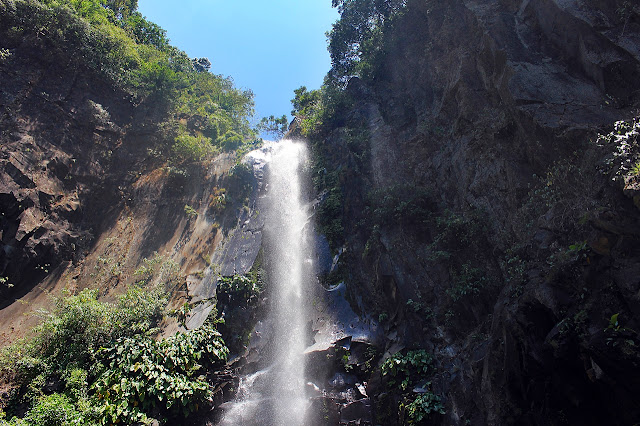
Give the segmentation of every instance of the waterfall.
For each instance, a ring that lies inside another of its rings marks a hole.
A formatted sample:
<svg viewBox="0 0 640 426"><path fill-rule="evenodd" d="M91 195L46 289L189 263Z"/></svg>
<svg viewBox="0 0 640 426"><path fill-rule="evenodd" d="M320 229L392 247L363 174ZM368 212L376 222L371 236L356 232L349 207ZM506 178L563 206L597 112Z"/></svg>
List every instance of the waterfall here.
<svg viewBox="0 0 640 426"><path fill-rule="evenodd" d="M305 143L284 140L267 146L270 157L267 175L267 192L265 206L267 216L264 229L264 261L267 268L267 279L269 307L261 332L268 342L260 370L241 379L237 398L225 412L221 425L304 425L308 402L305 391L304 364L304 353L308 338L305 330L308 288L314 280L311 248L308 203L305 198L303 170L309 156Z"/></svg>

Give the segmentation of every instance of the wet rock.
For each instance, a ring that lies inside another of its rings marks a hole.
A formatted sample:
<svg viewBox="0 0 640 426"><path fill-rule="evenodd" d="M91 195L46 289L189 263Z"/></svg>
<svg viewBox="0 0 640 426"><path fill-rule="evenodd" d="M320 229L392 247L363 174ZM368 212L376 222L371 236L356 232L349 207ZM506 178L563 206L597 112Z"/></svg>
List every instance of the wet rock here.
<svg viewBox="0 0 640 426"><path fill-rule="evenodd" d="M305 374L309 380L321 386L328 380L334 368L333 366L335 362L335 348L328 348L330 349L312 351L305 353L305 365L306 367Z"/></svg>
<svg viewBox="0 0 640 426"><path fill-rule="evenodd" d="M333 388L338 389L343 389L355 385L357 380L356 376L339 372L336 372L333 377L329 380L328 384Z"/></svg>
<svg viewBox="0 0 640 426"><path fill-rule="evenodd" d="M366 398L345 405L340 411L340 425L371 425L373 421L372 410L372 404L370 399Z"/></svg>

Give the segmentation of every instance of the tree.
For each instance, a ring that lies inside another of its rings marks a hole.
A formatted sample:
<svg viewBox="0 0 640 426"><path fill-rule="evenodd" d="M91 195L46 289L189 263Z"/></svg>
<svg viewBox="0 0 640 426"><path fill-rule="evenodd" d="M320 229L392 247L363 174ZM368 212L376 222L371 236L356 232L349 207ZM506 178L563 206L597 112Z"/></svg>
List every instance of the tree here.
<svg viewBox="0 0 640 426"><path fill-rule="evenodd" d="M104 7L113 11L117 19L121 20L125 20L130 15L137 10L138 6L138 0L101 0L101 2Z"/></svg>
<svg viewBox="0 0 640 426"><path fill-rule="evenodd" d="M305 85L299 88L294 90L295 97L291 101L293 108L291 114L294 116L304 116L310 113L311 110L319 103L321 98L321 94L319 90L308 91Z"/></svg>
<svg viewBox="0 0 640 426"><path fill-rule="evenodd" d="M137 43L142 44L151 45L160 50L166 50L169 46L169 41L166 35L166 30L162 29L159 25L149 21L143 17L141 13L137 12L133 12L130 16L127 17L122 26L127 32Z"/></svg>
<svg viewBox="0 0 640 426"><path fill-rule="evenodd" d="M282 138L288 129L288 120L286 115L282 115L281 117L275 117L273 114L268 117L263 117L260 122L256 127L259 132L263 132L270 135L278 140Z"/></svg>
<svg viewBox="0 0 640 426"><path fill-rule="evenodd" d="M394 18L400 14L406 6L406 0L333 0L332 5L337 8L341 15L340 19L335 23L328 35L329 41L329 48L332 64L332 72L338 79L347 80L351 76L360 74L360 63L365 62L364 67L368 68L370 64L365 64L372 61L381 46L380 40L382 34L391 24Z"/></svg>
<svg viewBox="0 0 640 426"><path fill-rule="evenodd" d="M210 69L211 65L211 62L205 57L201 58L196 58L192 59L192 63L193 67L196 72L206 72Z"/></svg>

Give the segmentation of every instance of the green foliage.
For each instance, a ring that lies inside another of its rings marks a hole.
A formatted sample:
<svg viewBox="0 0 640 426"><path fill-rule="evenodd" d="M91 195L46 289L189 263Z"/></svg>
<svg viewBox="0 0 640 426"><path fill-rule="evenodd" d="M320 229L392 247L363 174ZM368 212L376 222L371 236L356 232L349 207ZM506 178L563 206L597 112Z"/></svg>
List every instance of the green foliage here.
<svg viewBox="0 0 640 426"><path fill-rule="evenodd" d="M222 212L225 208L227 204L226 193L226 188L215 188L212 194L209 196L207 209L210 213L214 214L218 214Z"/></svg>
<svg viewBox="0 0 640 426"><path fill-rule="evenodd" d="M473 267L468 263L464 263L458 272L452 272L452 287L447 289L447 293L455 302L467 296L478 295L480 292L486 285L488 281L483 270Z"/></svg>
<svg viewBox="0 0 640 426"><path fill-rule="evenodd" d="M384 35L390 31L395 20L404 13L406 6L406 0L383 0L379 1L357 0L333 0L333 6L338 8L340 19L335 23L328 35L329 41L329 48L332 64L331 74L338 80L345 81L351 76L370 77L375 74L381 58L384 54Z"/></svg>
<svg viewBox="0 0 640 426"><path fill-rule="evenodd" d="M219 333L210 327L204 326L188 333L180 333L160 341L141 337L119 339L113 346L99 350L98 357L104 367L93 386L95 393L93 402L98 408L103 424L122 422L131 423L147 421L149 415L157 410L170 415L183 414L185 417L209 397L210 388L203 376L199 375L203 364L210 366L219 366L225 362L228 355L228 351Z"/></svg>
<svg viewBox="0 0 640 426"><path fill-rule="evenodd" d="M88 372L81 368L72 368L71 370L67 370L63 376L65 383L65 394L74 401L82 400L87 398L88 384L87 380L88 376Z"/></svg>
<svg viewBox="0 0 640 426"><path fill-rule="evenodd" d="M119 297L116 304L108 304L97 301L97 291L86 289L77 294L57 299L55 311L46 315L45 320L41 325L35 328L35 338L23 349L26 357L18 359L18 372L26 375L26 380L34 372L42 372L48 374L65 371L69 368L91 365L95 361L93 355L96 350L116 338L148 331L157 325L161 319L167 301L164 293L158 290L151 290L133 286L126 293Z"/></svg>
<svg viewBox="0 0 640 426"><path fill-rule="evenodd" d="M66 370L68 365L86 365L92 362L92 350L97 348L109 341L113 334L125 331L117 329L115 311L110 306L97 301L97 291L84 290L78 294L57 300L55 309L36 330L36 335L32 347L28 348L28 355L41 360L46 372L53 369Z"/></svg>
<svg viewBox="0 0 640 426"><path fill-rule="evenodd" d="M310 91L304 86L294 90L295 97L291 100L293 108L292 113L297 119L299 123L301 132L303 136L318 141L327 136L329 131L345 124L344 120L344 116L348 108L352 105L354 101L348 93L339 85L327 78L320 90L314 90Z"/></svg>
<svg viewBox="0 0 640 426"><path fill-rule="evenodd" d="M248 121L253 114L253 92L235 88L231 79L206 72L211 63L205 58L189 59L187 55L169 44L164 29L145 19L137 10L137 1L105 0L0 0L0 37L10 46L19 44L24 40L43 49L46 59L68 62L70 68L87 67L112 83L114 87L130 93L139 105L144 104L164 115L166 122L176 123L178 118L200 116L203 128L193 128L167 139L168 145L162 152L167 156L175 156L180 161L196 161L214 153L213 147L219 135L235 131L234 138L229 137L222 141L225 149L236 149L247 141L253 140L255 135Z"/></svg>
<svg viewBox="0 0 640 426"><path fill-rule="evenodd" d="M621 344L631 351L636 351L638 346L637 340L637 333L633 329L627 328L622 326L620 320L620 313L616 313L611 316L609 320L608 326L604 329L604 333L608 336L606 339L606 344L615 347Z"/></svg>
<svg viewBox="0 0 640 426"><path fill-rule="evenodd" d="M168 301L166 293L160 288L156 286L151 288L138 285L133 285L123 294L118 297L115 306L116 313L122 326L128 328L129 332L151 334L155 333L157 325L160 323L164 314L166 305Z"/></svg>
<svg viewBox="0 0 640 426"><path fill-rule="evenodd" d="M370 230L363 256L368 255L372 250L380 246L379 242L380 232L383 227L400 226L410 227L414 232L423 232L429 229L432 222L432 218L435 207L430 189L410 184L397 185L372 191L368 194L366 211L364 215L366 228Z"/></svg>
<svg viewBox="0 0 640 426"><path fill-rule="evenodd" d="M524 291L524 287L527 281L527 271L529 262L526 257L526 248L525 244L518 244L506 250L504 257L500 262L500 266L503 273L503 276L506 284L511 285L511 293L512 297L518 297L522 295Z"/></svg>
<svg viewBox="0 0 640 426"><path fill-rule="evenodd" d="M433 374L433 357L423 349L404 353L398 352L383 362L381 369L383 379L387 381L388 387L392 390L401 392L404 400L399 405L399 411L405 411L407 415L409 424L419 422L426 418L429 414L436 413L444 414L444 407L439 396L435 395L431 388L431 382L426 381L426 377Z"/></svg>
<svg viewBox="0 0 640 426"><path fill-rule="evenodd" d="M403 391L407 390L417 382L422 377L431 372L433 363L433 357L424 350L418 350L414 351L410 351L405 354L399 352L388 358L382 365L381 370L383 377L387 378L387 382L389 386L396 386Z"/></svg>
<svg viewBox="0 0 640 426"><path fill-rule="evenodd" d="M480 251L480 246L484 240L485 224L479 211L471 211L465 215L461 215L449 210L445 210L443 214L435 218L435 226L437 233L429 247L430 254L429 260L435 261L444 259L448 260L455 254L463 250L470 248Z"/></svg>
<svg viewBox="0 0 640 426"><path fill-rule="evenodd" d="M51 426L74 425L83 425L87 423L82 414L77 410L72 401L65 395L55 393L50 395L41 397L31 409L27 413L24 419L25 424L33 426Z"/></svg>
<svg viewBox="0 0 640 426"><path fill-rule="evenodd" d="M13 284L9 282L9 278L0 276L0 286L4 286L8 288L12 288L14 286Z"/></svg>
<svg viewBox="0 0 640 426"><path fill-rule="evenodd" d="M184 207L184 211L186 215L190 218L193 218L198 216L198 212L191 206L187 204Z"/></svg>
<svg viewBox="0 0 640 426"><path fill-rule="evenodd" d="M406 307L415 314L419 314L425 320L430 320L433 316L433 312L431 308L426 306L421 302L415 301L412 299L408 299L406 303Z"/></svg>
<svg viewBox="0 0 640 426"><path fill-rule="evenodd" d="M159 282L163 283L166 288L177 282L179 278L179 266L173 261L161 255L155 251L151 257L143 259L140 265L134 272L137 284L149 284L156 276Z"/></svg>
<svg viewBox="0 0 640 426"><path fill-rule="evenodd" d="M390 223L395 223L416 226L423 230L428 224L434 209L431 192L429 189L411 184L405 185L396 185L386 188L375 190L369 193L368 197L370 206L368 212L371 216L374 223L383 225Z"/></svg>
<svg viewBox="0 0 640 426"><path fill-rule="evenodd" d="M145 19L138 11L132 13L125 19L121 21L120 26L139 44L143 44L152 46L159 50L165 50L169 48L169 41L166 35L166 31L156 24Z"/></svg>
<svg viewBox="0 0 640 426"><path fill-rule="evenodd" d="M619 317L619 313L617 313L612 315L609 321L608 327L604 330L620 331L620 326L618 318Z"/></svg>
<svg viewBox="0 0 640 426"><path fill-rule="evenodd" d="M181 161L192 162L199 161L211 157L216 151L212 144L210 139L203 136L193 136L187 133L184 133L176 137L171 149L174 156Z"/></svg>
<svg viewBox="0 0 640 426"><path fill-rule="evenodd" d="M257 126L257 130L262 133L265 133L270 135L277 140L280 140L288 130L288 120L286 115L282 115L281 117L276 117L272 115L268 117L263 117Z"/></svg>
<svg viewBox="0 0 640 426"><path fill-rule="evenodd" d="M637 175L640 170L640 117L637 117L629 121L619 121L615 123L613 131L605 135L600 135L596 144L607 149L611 153L605 160L605 165L601 170L602 172L610 175L613 180L624 180Z"/></svg>
<svg viewBox="0 0 640 426"><path fill-rule="evenodd" d="M410 402L401 405L401 409L405 410L408 417L408 423L411 424L418 423L426 419L428 415L434 413L445 414L444 406L441 402L441 398L430 391L426 391L426 392L418 394L412 401L410 397L406 400ZM427 382L427 386L431 386L431 382Z"/></svg>
<svg viewBox="0 0 640 426"><path fill-rule="evenodd" d="M0 48L0 63L2 63L6 61L8 61L11 56L11 51L8 49L4 48Z"/></svg>
<svg viewBox="0 0 640 426"><path fill-rule="evenodd" d="M305 85L299 88L294 90L295 97L291 101L293 108L291 112L292 116L303 117L310 115L318 106L321 100L321 90L316 90L308 91Z"/></svg>
<svg viewBox="0 0 640 426"><path fill-rule="evenodd" d="M575 243L575 244L570 245L568 250L567 251L567 255L571 257L586 257L586 253L585 252L589 250L588 245L586 240L583 240L585 241Z"/></svg>
<svg viewBox="0 0 640 426"><path fill-rule="evenodd" d="M220 138L219 143L223 150L228 152L230 151L237 150L243 144L243 139L241 135L233 131L229 131Z"/></svg>
<svg viewBox="0 0 640 426"><path fill-rule="evenodd" d="M98 302L96 291L84 290L76 295L67 296L56 301L56 310L46 316L43 324L36 329L34 337L4 352L0 364L4 377L13 377L12 382L20 386L21 401L32 405L25 418L12 420L13 424L101 424L146 422L151 415L172 416L190 413L209 397L210 387L201 375L203 366L217 368L227 359L228 351L219 333L209 326L156 341L151 336L162 317L167 301L164 292L134 285L113 304ZM53 381L62 384L63 392L44 396L46 384ZM159 265L161 261L152 261L153 266Z"/></svg>
<svg viewBox="0 0 640 426"><path fill-rule="evenodd" d="M311 137L322 124L322 120L325 113L322 97L322 90L316 90L308 91L304 85L299 88L294 90L295 96L292 101L293 109L291 113L300 120L301 132L304 137Z"/></svg>
<svg viewBox="0 0 640 426"><path fill-rule="evenodd" d="M354 367L350 362L350 352L349 350L345 350L340 359L340 361L344 369L347 373L352 371Z"/></svg>
<svg viewBox="0 0 640 426"><path fill-rule="evenodd" d="M262 290L257 277L253 277L242 275L235 275L231 277L221 277L217 285L217 296L219 300L227 302L232 300L236 303L247 302L251 302L259 295Z"/></svg>
<svg viewBox="0 0 640 426"><path fill-rule="evenodd" d="M186 327L186 321L191 310L191 307L188 302L184 302L183 305L178 308L174 309L170 311L170 315L176 317L179 323L180 324L184 327ZM202 276L199 278L202 279Z"/></svg>
<svg viewBox="0 0 640 426"><path fill-rule="evenodd" d="M122 29L109 22L110 13L97 0L67 1L4 0L0 3L1 21L8 41L23 38L38 40L48 40L52 48L59 51L76 51L75 60L81 60L89 67L115 82L123 82L127 80L127 72L136 67L139 62L135 49L135 44Z"/></svg>
<svg viewBox="0 0 640 426"><path fill-rule="evenodd" d="M211 62L207 59L209 58L196 58L192 59L192 64L194 68L196 71L201 73L209 71L209 70L211 66Z"/></svg>

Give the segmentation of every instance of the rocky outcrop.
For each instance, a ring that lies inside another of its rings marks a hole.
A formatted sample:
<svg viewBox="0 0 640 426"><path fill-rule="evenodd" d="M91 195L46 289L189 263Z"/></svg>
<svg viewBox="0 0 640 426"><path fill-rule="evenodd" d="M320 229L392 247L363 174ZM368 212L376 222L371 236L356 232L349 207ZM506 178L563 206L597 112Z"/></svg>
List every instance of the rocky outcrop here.
<svg viewBox="0 0 640 426"><path fill-rule="evenodd" d="M611 156L611 148L596 142L598 132L608 132L617 120L632 118L640 100L640 20L638 6L629 2L531 0L423 2L409 0L405 12L385 36L381 69L368 81L352 78L346 91L357 100L345 118L346 127L365 127L368 134L369 172L351 179L353 154L345 129L335 129L323 143L332 168L348 178L340 183L345 199L343 222L347 231L345 265L350 296L363 298L365 309L378 312L387 333L386 351L417 347L427 348L437 357L440 371L433 383L445 400L447 415L431 415L432 424L634 424L640 417L640 408L631 396L638 392L638 298L637 209L633 206L632 182L627 182L627 199L602 160ZM374 413L387 411L383 398L373 397ZM393 425L400 418L391 416L378 421ZM390 214L384 202L398 200ZM611 320L618 312L624 323Z"/></svg>
<svg viewBox="0 0 640 426"><path fill-rule="evenodd" d="M42 53L38 47L23 45L12 48L0 64L0 73L3 80L0 101L2 136L0 191L2 198L2 250L0 254L0 274L14 287L1 289L3 304L23 295L64 260L78 260L99 228L102 219L113 213L113 209L127 196L121 191L134 181L126 172L137 168L134 148L122 146L126 128L131 125L133 118L133 103L124 93L113 92L113 88L84 69L71 69Z"/></svg>
<svg viewBox="0 0 640 426"><path fill-rule="evenodd" d="M215 248L228 230L236 227L238 202L231 200L225 205L224 184L235 161L234 154L221 154L209 164L196 163L186 167L167 161L167 132L162 127L168 113L161 106L144 102L121 89L117 84L69 57L73 53L47 49L46 40L25 39L21 42L12 39L5 42L0 63L0 271L0 323L5 331L0 336L1 344L19 337L37 322L36 317L21 315L32 310L49 308L51 302L45 294L65 288L73 290L86 287L99 288L101 296L108 297L140 278L135 272L146 258L177 268L178 276L194 276L204 271ZM184 280L164 283L173 296L171 309L199 301L191 301ZM174 332L180 326L172 319L166 333ZM185 211L185 205L192 209L189 215Z"/></svg>

